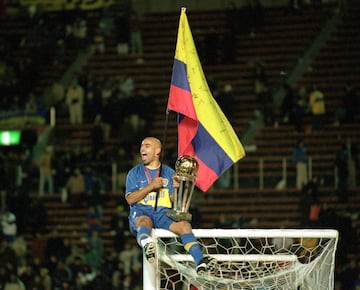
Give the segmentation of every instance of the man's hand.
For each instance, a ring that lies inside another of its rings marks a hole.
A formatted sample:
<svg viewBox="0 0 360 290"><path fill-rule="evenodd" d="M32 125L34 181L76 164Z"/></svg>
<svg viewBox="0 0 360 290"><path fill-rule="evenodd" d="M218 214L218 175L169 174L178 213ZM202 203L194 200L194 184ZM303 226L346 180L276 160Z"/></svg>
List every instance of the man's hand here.
<svg viewBox="0 0 360 290"><path fill-rule="evenodd" d="M180 184L180 182L176 177L175 175L173 178L173 187L175 188L179 188Z"/></svg>
<svg viewBox="0 0 360 290"><path fill-rule="evenodd" d="M153 190L156 190L164 186L162 185L165 185L165 180L161 177L156 177L152 180L151 184L153 188Z"/></svg>

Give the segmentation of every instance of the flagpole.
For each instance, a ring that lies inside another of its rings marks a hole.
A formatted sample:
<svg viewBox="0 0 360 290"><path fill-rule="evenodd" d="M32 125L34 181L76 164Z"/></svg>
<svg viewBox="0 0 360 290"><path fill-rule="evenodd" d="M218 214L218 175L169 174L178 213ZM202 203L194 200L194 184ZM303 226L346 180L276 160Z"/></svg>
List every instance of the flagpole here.
<svg viewBox="0 0 360 290"><path fill-rule="evenodd" d="M162 165L164 161L165 155L165 147L167 135L168 122L169 118L169 113L170 111L167 107L166 111L165 122L164 126L162 147L160 161L159 175L161 178L162 169ZM159 194L160 193L160 189L158 189L156 193L155 203L154 207L154 211L158 210L157 209Z"/></svg>

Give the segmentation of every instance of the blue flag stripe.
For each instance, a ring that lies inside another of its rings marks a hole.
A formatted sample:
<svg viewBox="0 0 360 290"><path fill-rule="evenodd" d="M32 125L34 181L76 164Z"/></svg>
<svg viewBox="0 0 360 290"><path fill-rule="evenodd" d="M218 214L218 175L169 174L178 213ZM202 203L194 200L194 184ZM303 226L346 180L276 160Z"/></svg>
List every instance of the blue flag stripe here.
<svg viewBox="0 0 360 290"><path fill-rule="evenodd" d="M173 71L172 76L171 84L178 87L190 92L190 89L186 73L186 64L181 61L174 59Z"/></svg>
<svg viewBox="0 0 360 290"><path fill-rule="evenodd" d="M194 138L191 142L195 150L197 156L210 168L219 176L223 173L223 171L230 167L233 163L233 162L224 151L213 138L200 123L198 129L197 133Z"/></svg>

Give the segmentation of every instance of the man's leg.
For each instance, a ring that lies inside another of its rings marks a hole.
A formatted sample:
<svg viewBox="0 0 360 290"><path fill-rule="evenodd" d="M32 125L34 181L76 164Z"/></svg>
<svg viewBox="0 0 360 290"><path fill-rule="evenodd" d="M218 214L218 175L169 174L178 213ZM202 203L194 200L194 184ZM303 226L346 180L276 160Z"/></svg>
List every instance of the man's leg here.
<svg viewBox="0 0 360 290"><path fill-rule="evenodd" d="M202 252L201 248L196 238L192 232L192 227L188 222L182 221L180 222L173 222L170 227L170 230L177 234L179 234L183 245L185 249L193 258L196 266L196 270L198 274L203 274L204 272L213 270L216 266L217 262L216 260L212 258L207 256L205 257Z"/></svg>
<svg viewBox="0 0 360 290"><path fill-rule="evenodd" d="M139 245L143 248L146 258L147 259L149 263L154 263L155 259L155 244L151 236L152 223L149 217L145 216L141 216L136 219L136 225L137 229L136 238Z"/></svg>

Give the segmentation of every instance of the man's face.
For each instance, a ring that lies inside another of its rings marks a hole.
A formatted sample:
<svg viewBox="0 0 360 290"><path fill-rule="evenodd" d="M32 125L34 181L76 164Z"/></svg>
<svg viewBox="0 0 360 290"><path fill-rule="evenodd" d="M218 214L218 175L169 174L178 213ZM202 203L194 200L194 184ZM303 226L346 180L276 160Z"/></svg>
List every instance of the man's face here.
<svg viewBox="0 0 360 290"><path fill-rule="evenodd" d="M140 150L141 159L145 165L149 164L154 158L155 153L153 141L152 143L150 139L144 139L141 145Z"/></svg>
<svg viewBox="0 0 360 290"><path fill-rule="evenodd" d="M160 153L160 149L157 145L155 141L150 138L147 138L143 140L143 141L140 148L140 152L141 158L144 164L147 165L149 164L156 159L157 159Z"/></svg>

